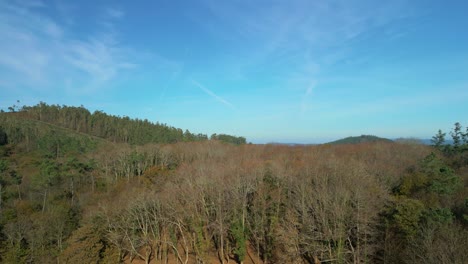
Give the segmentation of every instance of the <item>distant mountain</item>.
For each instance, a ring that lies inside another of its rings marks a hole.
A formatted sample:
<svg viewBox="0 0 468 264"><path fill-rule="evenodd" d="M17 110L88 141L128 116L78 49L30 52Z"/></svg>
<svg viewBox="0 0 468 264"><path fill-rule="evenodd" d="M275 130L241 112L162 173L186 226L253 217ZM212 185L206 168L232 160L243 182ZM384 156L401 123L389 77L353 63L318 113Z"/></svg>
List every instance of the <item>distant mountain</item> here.
<svg viewBox="0 0 468 264"><path fill-rule="evenodd" d="M393 139L392 140L397 143L408 144L416 144L429 145L431 144L430 139L423 139L411 137L402 137Z"/></svg>
<svg viewBox="0 0 468 264"><path fill-rule="evenodd" d="M347 137L342 139L327 143L325 144L354 144L370 142L393 142L392 140L371 135L360 135L362 136Z"/></svg>

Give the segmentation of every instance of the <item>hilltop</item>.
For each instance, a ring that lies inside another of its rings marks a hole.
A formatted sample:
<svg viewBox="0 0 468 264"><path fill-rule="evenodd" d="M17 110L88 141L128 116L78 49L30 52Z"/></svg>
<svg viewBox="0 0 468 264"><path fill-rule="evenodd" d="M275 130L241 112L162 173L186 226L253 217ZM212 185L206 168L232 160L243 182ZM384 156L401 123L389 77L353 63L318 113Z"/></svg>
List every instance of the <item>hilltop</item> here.
<svg viewBox="0 0 468 264"><path fill-rule="evenodd" d="M332 144L336 145L341 144L355 144L371 142L393 142L392 140L375 136L371 135L363 135L359 136L354 136L348 137L334 141L325 144Z"/></svg>

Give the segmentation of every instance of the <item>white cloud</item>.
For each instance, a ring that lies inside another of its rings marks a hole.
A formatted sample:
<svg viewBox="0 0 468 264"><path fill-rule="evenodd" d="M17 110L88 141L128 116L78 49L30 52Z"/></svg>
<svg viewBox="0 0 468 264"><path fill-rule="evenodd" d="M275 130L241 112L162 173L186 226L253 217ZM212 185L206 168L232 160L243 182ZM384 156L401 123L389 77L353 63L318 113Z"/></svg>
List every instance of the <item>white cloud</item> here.
<svg viewBox="0 0 468 264"><path fill-rule="evenodd" d="M58 90L57 83L66 83L66 87L77 86L68 90L73 91L79 90L89 92L107 87L109 83L117 78L121 72L137 67L137 63L131 58L136 52L120 44L116 39L116 33L114 27L101 29L89 34L76 35L67 28L68 24L52 18L41 12L42 9L51 8L44 5L39 1L31 1L9 4L0 2L0 34L2 38L0 45L0 78L3 83L13 83L17 86L26 85L35 89L49 89L53 84ZM112 25L111 19L124 17L124 13L120 10L108 8L101 18L96 18L96 26L103 22Z"/></svg>

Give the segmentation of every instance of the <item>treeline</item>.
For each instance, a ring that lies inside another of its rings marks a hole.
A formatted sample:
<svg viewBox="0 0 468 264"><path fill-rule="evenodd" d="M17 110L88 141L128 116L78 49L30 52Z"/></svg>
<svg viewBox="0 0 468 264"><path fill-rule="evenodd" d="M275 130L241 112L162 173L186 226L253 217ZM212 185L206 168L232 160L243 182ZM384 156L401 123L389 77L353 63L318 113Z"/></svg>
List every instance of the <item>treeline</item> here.
<svg viewBox="0 0 468 264"><path fill-rule="evenodd" d="M247 143L245 137L237 137L229 135L223 134L212 134L210 138L212 140L218 140L223 142L230 143L236 145L240 145L245 144Z"/></svg>
<svg viewBox="0 0 468 264"><path fill-rule="evenodd" d="M169 126L165 124L151 122L146 119L132 119L126 116L122 117L107 114L101 111L96 111L92 113L82 106L78 107L71 106L49 105L41 101L38 105L32 106L24 106L20 108L16 106L9 108L11 112L20 117L36 120L59 126L70 129L77 132L84 133L109 140L113 142L128 143L130 144L141 145L149 143L170 143L194 141L203 141L208 140L207 134L194 134L187 130L183 131L182 129ZM214 135L213 139L216 139L236 144L240 144L245 143L245 138L226 135L219 135L219 137Z"/></svg>

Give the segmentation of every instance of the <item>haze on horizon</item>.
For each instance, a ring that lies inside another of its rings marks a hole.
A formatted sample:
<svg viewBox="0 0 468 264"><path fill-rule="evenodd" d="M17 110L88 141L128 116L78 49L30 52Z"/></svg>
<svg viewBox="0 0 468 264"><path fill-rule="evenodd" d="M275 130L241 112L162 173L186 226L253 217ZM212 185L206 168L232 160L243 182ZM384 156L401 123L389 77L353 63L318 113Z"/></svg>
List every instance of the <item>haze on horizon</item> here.
<svg viewBox="0 0 468 264"><path fill-rule="evenodd" d="M464 1L301 1L137 1L24 1L0 1L0 108L4 109L20 100L22 105L33 105L41 101L51 104L82 105L93 111L102 110L110 114L157 121L197 133L224 133L242 136L255 143L278 142L317 143L354 135L369 134L390 138L405 137L430 138L439 129L448 130L456 121L465 122L468 111L468 37L466 33L468 4Z"/></svg>

